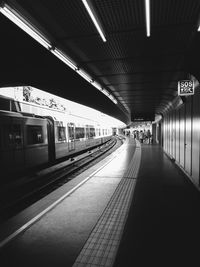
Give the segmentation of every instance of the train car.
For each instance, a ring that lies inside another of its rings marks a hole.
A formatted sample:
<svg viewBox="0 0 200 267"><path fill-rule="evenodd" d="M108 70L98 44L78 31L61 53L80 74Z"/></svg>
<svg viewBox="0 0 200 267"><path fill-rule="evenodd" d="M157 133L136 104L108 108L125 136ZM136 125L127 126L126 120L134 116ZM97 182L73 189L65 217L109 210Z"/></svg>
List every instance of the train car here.
<svg viewBox="0 0 200 267"><path fill-rule="evenodd" d="M47 128L48 120L43 118L37 118L31 115L25 116L20 113L0 110L0 153L1 171L4 175L18 171L24 170L35 166L41 164L47 163L49 160L49 154Z"/></svg>
<svg viewBox="0 0 200 267"><path fill-rule="evenodd" d="M112 138L112 128L93 120L72 114L67 116L63 113L56 112L51 116L42 116L20 111L15 106L9 98L8 100L10 104L6 106L8 110L0 110L0 149L1 171L9 175L18 172L25 171L38 166L49 163L54 163L55 161L64 157L73 156L73 154L77 153L104 143ZM12 109L13 106L15 111L11 111L8 109Z"/></svg>
<svg viewBox="0 0 200 267"><path fill-rule="evenodd" d="M54 130L53 130L55 134L54 138L55 144L55 159L59 159L73 154L96 146L104 143L111 139L112 135L111 128L102 125L95 121L89 120L88 118L84 118L79 116L72 115L68 116L61 115L56 117L51 118L52 123Z"/></svg>

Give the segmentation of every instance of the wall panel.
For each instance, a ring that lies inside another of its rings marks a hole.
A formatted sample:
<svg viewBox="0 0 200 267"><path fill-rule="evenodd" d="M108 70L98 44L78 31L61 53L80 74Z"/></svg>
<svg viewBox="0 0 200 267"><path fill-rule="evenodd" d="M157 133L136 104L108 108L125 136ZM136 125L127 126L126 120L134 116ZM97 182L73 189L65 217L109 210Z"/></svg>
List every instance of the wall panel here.
<svg viewBox="0 0 200 267"><path fill-rule="evenodd" d="M195 185L196 185L200 188L200 86L195 89L195 96L187 96L185 103L178 109L172 111L164 116L163 123L163 130L164 138L163 143L165 152L175 159L178 164L183 168Z"/></svg>
<svg viewBox="0 0 200 267"><path fill-rule="evenodd" d="M175 110L172 114L173 121L172 122L172 155L174 159L176 156L176 138L175 123L176 123Z"/></svg>
<svg viewBox="0 0 200 267"><path fill-rule="evenodd" d="M179 114L180 116L180 112L178 109L176 112L176 121L175 125L176 137L176 154L175 158L178 163L180 163L180 119Z"/></svg>
<svg viewBox="0 0 200 267"><path fill-rule="evenodd" d="M180 110L180 164L184 169L185 165L185 106L182 106Z"/></svg>
<svg viewBox="0 0 200 267"><path fill-rule="evenodd" d="M191 132L192 128L191 110L191 97L189 98L187 98L186 108L185 115L185 169L188 174L191 175L191 169L192 147L192 138L191 140L192 134Z"/></svg>
<svg viewBox="0 0 200 267"><path fill-rule="evenodd" d="M167 152L170 153L170 117L168 113L167 120Z"/></svg>
<svg viewBox="0 0 200 267"><path fill-rule="evenodd" d="M173 156L173 135L172 131L173 119L173 113L170 113L169 117L169 121L170 129L169 135L170 139L169 137L170 143L170 155Z"/></svg>
<svg viewBox="0 0 200 267"><path fill-rule="evenodd" d="M163 127L162 125L163 133L163 147L166 152L166 119L164 116L163 121Z"/></svg>
<svg viewBox="0 0 200 267"><path fill-rule="evenodd" d="M195 183L199 185L200 167L200 92L198 91L196 91L194 96L193 99L193 110L192 133L192 178L194 179Z"/></svg>

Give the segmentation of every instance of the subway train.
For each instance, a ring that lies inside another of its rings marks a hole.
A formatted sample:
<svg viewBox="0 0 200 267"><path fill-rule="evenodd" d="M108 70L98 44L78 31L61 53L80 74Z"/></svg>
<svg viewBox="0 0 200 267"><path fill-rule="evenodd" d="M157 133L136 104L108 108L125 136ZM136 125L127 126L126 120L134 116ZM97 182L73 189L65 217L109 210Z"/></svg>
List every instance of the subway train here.
<svg viewBox="0 0 200 267"><path fill-rule="evenodd" d="M1 98L5 104L0 106L5 108L0 110L0 152L1 172L9 175L19 173L44 164L51 164L64 157L72 156L76 153L96 146L104 143L111 139L113 134L112 128L95 121L88 118L71 114L68 117L65 113L54 111L53 115L43 116L20 111L19 103L13 103L13 100L8 98Z"/></svg>

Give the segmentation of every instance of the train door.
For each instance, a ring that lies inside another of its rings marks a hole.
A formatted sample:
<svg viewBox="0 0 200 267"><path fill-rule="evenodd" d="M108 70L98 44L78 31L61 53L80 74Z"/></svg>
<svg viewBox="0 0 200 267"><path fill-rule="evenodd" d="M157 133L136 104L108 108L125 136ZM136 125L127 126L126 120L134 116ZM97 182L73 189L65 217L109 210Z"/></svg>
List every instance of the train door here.
<svg viewBox="0 0 200 267"><path fill-rule="evenodd" d="M69 151L71 151L75 150L75 124L73 123L69 123L68 126L68 145Z"/></svg>
<svg viewBox="0 0 200 267"><path fill-rule="evenodd" d="M13 123L12 127L13 139L13 145L14 157L14 161L16 164L16 166L21 165L24 163L24 158L23 141L23 129L22 131L23 123L22 125L21 121L16 121L16 123Z"/></svg>
<svg viewBox="0 0 200 267"><path fill-rule="evenodd" d="M14 118L12 118L9 122L8 124L5 124L4 131L4 139L6 147L4 155L3 163L8 169L8 171L11 165L13 169L13 170L17 170L21 168L23 166L24 162L23 138L23 122L20 118L19 120Z"/></svg>
<svg viewBox="0 0 200 267"><path fill-rule="evenodd" d="M47 124L47 128L48 144L48 156L49 162L53 162L55 159L55 139L54 126L54 122L53 118L49 117L47 117L48 122Z"/></svg>

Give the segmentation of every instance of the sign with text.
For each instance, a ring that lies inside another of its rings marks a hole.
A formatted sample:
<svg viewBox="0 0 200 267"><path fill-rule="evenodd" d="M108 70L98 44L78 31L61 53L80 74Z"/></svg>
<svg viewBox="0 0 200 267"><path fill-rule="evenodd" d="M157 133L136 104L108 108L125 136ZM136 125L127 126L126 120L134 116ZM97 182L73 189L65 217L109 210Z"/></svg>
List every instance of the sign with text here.
<svg viewBox="0 0 200 267"><path fill-rule="evenodd" d="M182 96L193 95L194 95L194 81L192 80L180 80L182 81L178 81L178 95Z"/></svg>

